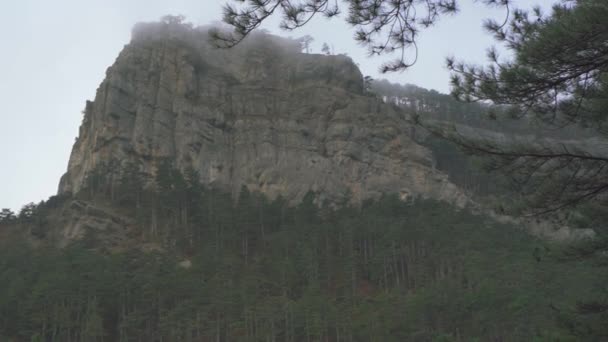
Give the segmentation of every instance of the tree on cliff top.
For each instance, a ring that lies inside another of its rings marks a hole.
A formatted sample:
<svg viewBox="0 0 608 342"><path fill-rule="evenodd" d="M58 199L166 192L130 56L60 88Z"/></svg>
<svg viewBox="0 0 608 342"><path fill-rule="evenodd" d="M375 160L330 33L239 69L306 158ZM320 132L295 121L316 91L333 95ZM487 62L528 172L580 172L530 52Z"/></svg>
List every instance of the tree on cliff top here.
<svg viewBox="0 0 608 342"><path fill-rule="evenodd" d="M10 209L6 208L3 208L0 212L0 223L5 223L13 221L16 217L14 212Z"/></svg>
<svg viewBox="0 0 608 342"><path fill-rule="evenodd" d="M330 56L331 52L329 45L327 43L323 43L321 51L325 54Z"/></svg>
<svg viewBox="0 0 608 342"><path fill-rule="evenodd" d="M309 35L305 35L305 36L299 38L296 40L300 43L301 49L302 51L306 53L310 53L310 46L314 39L313 37Z"/></svg>

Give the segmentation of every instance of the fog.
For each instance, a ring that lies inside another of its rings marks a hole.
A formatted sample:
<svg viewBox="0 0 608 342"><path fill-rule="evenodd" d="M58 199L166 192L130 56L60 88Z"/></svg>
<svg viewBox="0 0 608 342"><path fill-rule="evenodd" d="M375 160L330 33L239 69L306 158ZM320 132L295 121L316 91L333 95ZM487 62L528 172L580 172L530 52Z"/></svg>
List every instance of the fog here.
<svg viewBox="0 0 608 342"><path fill-rule="evenodd" d="M65 172L71 148L77 134L85 101L93 98L97 87L103 79L106 68L110 66L124 45L129 42L132 29L137 22L157 20L165 14L182 14L196 26L216 22L221 18L221 0L176 0L171 2L156 0L91 0L86 2L75 0L46 1L38 0L10 0L4 2L0 27L4 37L0 62L3 72L0 84L0 144L4 152L0 169L0 208L8 207L17 210L26 202L37 202L55 194L60 176ZM332 19L316 18L305 27L294 32L283 32L278 29L278 18L272 18L262 27L274 33L295 37L310 35L316 39L312 44L312 52L319 53L324 42L337 54L342 53L349 55L360 67L364 75L370 75L375 78L385 77L393 82L409 83L447 93L449 74L444 67L444 57L451 55L472 62L484 62L486 50L494 41L480 29L484 18L502 18L505 14L500 10L492 10L470 0L462 0L460 14L442 20L438 25L421 34L419 44L420 52L417 64L406 72L383 76L378 73L379 66L387 60L383 58L368 58L366 49L354 43L352 29L345 24L342 16ZM518 6L531 6L536 3L546 7L555 1L545 0L532 2L520 0Z"/></svg>

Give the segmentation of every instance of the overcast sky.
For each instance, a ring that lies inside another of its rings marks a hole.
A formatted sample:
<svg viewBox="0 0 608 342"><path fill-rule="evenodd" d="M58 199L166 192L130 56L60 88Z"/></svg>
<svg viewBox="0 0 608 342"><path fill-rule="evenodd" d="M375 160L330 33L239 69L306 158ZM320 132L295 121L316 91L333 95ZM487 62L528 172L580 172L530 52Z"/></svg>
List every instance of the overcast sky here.
<svg viewBox="0 0 608 342"><path fill-rule="evenodd" d="M111 65L124 45L129 43L131 27L138 21L154 21L166 14L183 14L194 24L207 24L221 19L221 0L7 0L3 2L0 18L0 31L2 35L0 59L0 144L2 151L0 162L0 208L8 207L16 211L25 203L39 201L55 194L60 176L66 171L70 150L77 135L86 99L93 99L97 87L103 79L106 68ZM406 72L385 76L392 81L413 84L447 93L449 75L444 66L445 57L451 55L472 62L484 62L486 49L494 42L481 28L484 18L504 19L503 10L491 10L472 0L461 0L461 11L458 15L444 19L436 26L420 35L418 63ZM268 23L263 27L281 35L297 37L309 34L316 39L312 52L318 52L323 42L333 45L336 53L346 53L358 63L364 75L380 78L377 71L384 59L368 58L365 51L352 40L353 32L340 17L330 21L319 17L301 30L284 33L277 29L277 19ZM519 7L537 4L547 8L554 0L514 0Z"/></svg>

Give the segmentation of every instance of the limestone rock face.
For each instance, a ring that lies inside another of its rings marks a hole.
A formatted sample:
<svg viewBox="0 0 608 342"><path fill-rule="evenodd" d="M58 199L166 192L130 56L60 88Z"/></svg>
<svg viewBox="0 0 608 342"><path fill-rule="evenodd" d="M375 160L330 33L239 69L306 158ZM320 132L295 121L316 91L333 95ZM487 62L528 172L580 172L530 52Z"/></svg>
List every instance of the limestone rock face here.
<svg viewBox="0 0 608 342"><path fill-rule="evenodd" d="M280 195L296 203L309 191L317 192L322 200L337 201L349 196L354 202L396 191L403 198L419 196L447 201L461 207L468 202L466 196L441 173L433 168L431 152L413 141L413 127L406 113L364 93L362 74L349 57L301 54L297 42L264 34L257 34L231 50L214 49L208 42L207 29L157 24L140 24L135 28L133 38L107 72L93 102L88 102L78 138L73 147L67 172L62 178L58 193L75 193L82 189L87 176L98 164L113 161L118 164L135 163L144 174L154 175L161 161L168 160L178 169L192 168L198 170L202 183L236 192L244 185L253 191L260 191L272 198Z"/></svg>

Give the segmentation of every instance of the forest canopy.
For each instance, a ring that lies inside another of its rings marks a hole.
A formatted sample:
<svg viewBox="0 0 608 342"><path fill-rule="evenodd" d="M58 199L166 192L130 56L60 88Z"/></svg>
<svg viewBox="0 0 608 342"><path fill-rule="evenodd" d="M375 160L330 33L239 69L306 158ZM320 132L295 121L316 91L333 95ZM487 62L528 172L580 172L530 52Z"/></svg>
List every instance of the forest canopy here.
<svg viewBox="0 0 608 342"><path fill-rule="evenodd" d="M113 206L122 214L138 221L128 233L139 241L135 246L113 250L108 232L91 231L83 240L64 249L33 247L25 241L0 245L0 277L4 290L0 295L0 338L39 341L162 341L194 341L329 340L412 341L513 340L562 341L607 335L598 322L605 317L577 315L573 308L577 302L596 295L594 283L602 278L594 270L594 261L579 262L562 258L561 247L534 239L524 232L433 200L403 202L396 196L386 196L357 208L346 206L336 211L317 207L312 192L298 206L289 206L280 198L272 201L243 187L236 204L230 194L201 185L195 178L164 165L155 179L156 189L140 189L141 176L131 171L113 190L94 176L77 198L56 198L35 207L32 225L39 237L50 239L51 232L45 211L78 200ZM142 241L157 247L145 250Z"/></svg>

